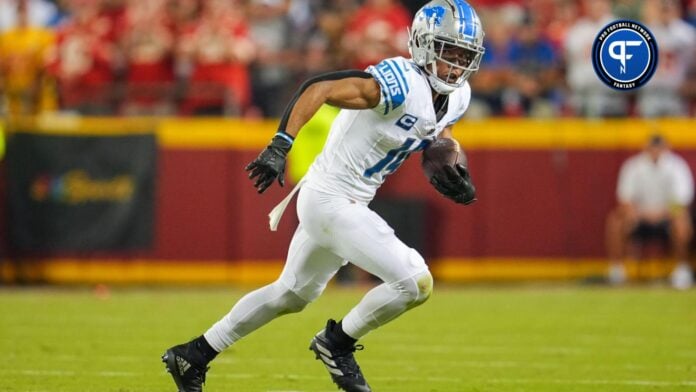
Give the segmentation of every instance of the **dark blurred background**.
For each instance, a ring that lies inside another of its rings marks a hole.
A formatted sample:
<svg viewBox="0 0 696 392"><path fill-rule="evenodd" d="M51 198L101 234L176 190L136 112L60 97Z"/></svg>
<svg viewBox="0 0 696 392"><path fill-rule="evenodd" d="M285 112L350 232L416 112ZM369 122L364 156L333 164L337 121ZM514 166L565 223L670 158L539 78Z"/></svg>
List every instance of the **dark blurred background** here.
<svg viewBox="0 0 696 392"><path fill-rule="evenodd" d="M57 110L89 115L212 115L252 117L278 117L295 88L308 76L331 70L350 68L362 69L384 57L407 55L407 30L414 12L426 2L409 0L330 0L0 0L0 88L3 98L0 114L29 114ZM475 93L469 117L637 116L641 117L694 115L695 106L696 0L539 0L523 1L483 0L471 2L481 16L486 33L486 52L481 69L471 80ZM651 29L660 44L659 69L648 86L633 94L616 93L603 87L587 60L592 42L600 28L617 17L641 21Z"/></svg>

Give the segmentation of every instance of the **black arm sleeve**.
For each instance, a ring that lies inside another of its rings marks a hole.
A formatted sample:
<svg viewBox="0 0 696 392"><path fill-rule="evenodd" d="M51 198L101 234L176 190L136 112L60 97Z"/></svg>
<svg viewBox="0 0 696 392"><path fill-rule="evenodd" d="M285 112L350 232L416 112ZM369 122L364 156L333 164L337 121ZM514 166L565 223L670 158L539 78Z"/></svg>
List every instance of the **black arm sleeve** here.
<svg viewBox="0 0 696 392"><path fill-rule="evenodd" d="M290 115L297 101L303 92L311 85L318 82L330 80L337 80L354 77L366 79L374 77L370 73L358 70L343 70L345 71L340 71L325 73L311 78L304 82L295 94L286 107L278 127L278 130L284 132Z"/></svg>

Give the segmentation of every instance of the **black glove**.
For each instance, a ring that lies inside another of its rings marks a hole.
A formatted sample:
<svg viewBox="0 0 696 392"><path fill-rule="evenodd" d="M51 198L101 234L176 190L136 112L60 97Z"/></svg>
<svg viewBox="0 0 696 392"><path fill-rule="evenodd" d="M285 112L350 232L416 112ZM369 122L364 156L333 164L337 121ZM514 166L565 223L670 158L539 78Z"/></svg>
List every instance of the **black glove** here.
<svg viewBox="0 0 696 392"><path fill-rule="evenodd" d="M284 187L284 175L287 155L292 146L291 137L286 134L276 134L268 146L261 152L257 158L245 167L245 171L250 171L249 178L252 179L258 177L253 185L257 188L258 193L263 193L273 182L277 177L279 185Z"/></svg>
<svg viewBox="0 0 696 392"><path fill-rule="evenodd" d="M469 173L466 167L461 164L456 164L454 168L451 166L444 166L443 169L433 175L430 181L437 191L446 197L458 203L467 205L476 201L476 190L473 184Z"/></svg>

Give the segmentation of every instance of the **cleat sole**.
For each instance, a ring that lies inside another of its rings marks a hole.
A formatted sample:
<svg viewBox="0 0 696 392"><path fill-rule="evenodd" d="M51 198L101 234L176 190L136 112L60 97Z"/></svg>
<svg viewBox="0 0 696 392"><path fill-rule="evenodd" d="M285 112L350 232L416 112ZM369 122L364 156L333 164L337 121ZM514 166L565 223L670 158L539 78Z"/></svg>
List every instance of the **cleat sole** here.
<svg viewBox="0 0 696 392"><path fill-rule="evenodd" d="M174 362L174 357L172 354L170 362L170 351L168 350L162 357L162 362L164 362L167 371L172 377L176 385L179 392L185 392L182 381L178 375L179 374L175 372L176 368L176 364Z"/></svg>

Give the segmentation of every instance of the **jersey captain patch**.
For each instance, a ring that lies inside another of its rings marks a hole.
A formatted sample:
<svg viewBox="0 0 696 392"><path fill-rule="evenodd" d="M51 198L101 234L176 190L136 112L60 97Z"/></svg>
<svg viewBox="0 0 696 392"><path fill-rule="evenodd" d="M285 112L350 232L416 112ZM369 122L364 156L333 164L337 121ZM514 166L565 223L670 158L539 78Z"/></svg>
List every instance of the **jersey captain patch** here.
<svg viewBox="0 0 696 392"><path fill-rule="evenodd" d="M396 125L405 130L405 131L409 131L415 125L418 120L418 118L412 115L408 114L405 114L397 120Z"/></svg>

